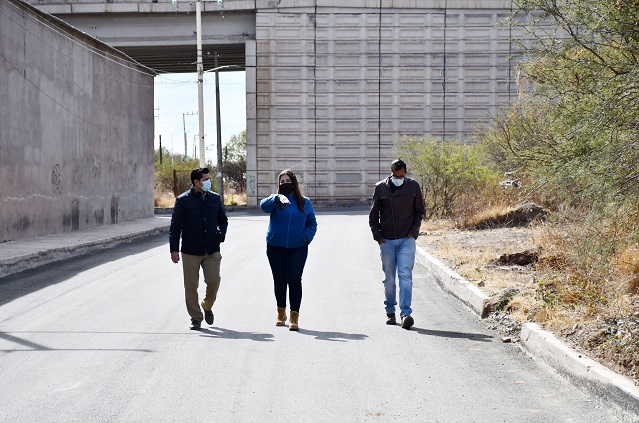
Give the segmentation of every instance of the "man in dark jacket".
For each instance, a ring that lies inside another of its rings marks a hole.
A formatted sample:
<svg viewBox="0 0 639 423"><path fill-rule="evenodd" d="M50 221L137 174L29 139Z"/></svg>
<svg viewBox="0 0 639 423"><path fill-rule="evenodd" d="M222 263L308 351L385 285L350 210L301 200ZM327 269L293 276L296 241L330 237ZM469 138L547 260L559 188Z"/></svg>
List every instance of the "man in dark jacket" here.
<svg viewBox="0 0 639 423"><path fill-rule="evenodd" d="M224 241L228 224L228 220L220 196L211 191L211 182L208 168L198 168L191 172L192 187L177 198L173 211L169 237L171 258L174 263L179 263L179 250L182 254L186 307L191 319L192 329L200 329L203 317L209 325L213 325L214 317L211 309L216 299L220 283L220 266L221 260L220 243ZM201 304L204 311L203 315L198 299L199 271L201 266L206 284L206 294ZM182 249L179 249L180 235L182 239Z"/></svg>
<svg viewBox="0 0 639 423"><path fill-rule="evenodd" d="M396 288L396 273L399 280L399 301L401 324L402 328L409 329L414 323L411 306L412 294L412 272L415 260L416 242L424 212L424 203L422 194L419 184L406 176L406 165L402 160L398 159L391 163L392 175L376 184L374 192L372 205L369 216L369 223L374 239L379 243L382 267L385 277L383 282L385 290L385 305L387 317L386 323L390 325L396 325L395 307L397 303Z"/></svg>

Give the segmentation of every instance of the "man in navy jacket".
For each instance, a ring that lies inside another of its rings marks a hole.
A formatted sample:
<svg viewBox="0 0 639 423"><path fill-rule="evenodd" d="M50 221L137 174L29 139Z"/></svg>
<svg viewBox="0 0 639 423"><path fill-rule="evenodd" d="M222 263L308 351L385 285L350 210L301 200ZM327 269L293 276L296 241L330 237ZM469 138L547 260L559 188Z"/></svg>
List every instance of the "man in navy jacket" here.
<svg viewBox="0 0 639 423"><path fill-rule="evenodd" d="M212 308L216 298L220 283L220 266L221 260L220 243L224 241L228 224L228 220L220 196L211 191L211 182L208 168L198 168L191 172L192 187L177 198L173 211L169 237L171 258L174 263L178 263L180 258L179 250L182 254L186 307L191 319L192 329L200 329L203 318L211 326L214 320ZM198 299L199 271L201 266L206 284L206 293L201 305ZM179 249L180 235L182 239L182 249ZM204 311L203 315L200 305Z"/></svg>

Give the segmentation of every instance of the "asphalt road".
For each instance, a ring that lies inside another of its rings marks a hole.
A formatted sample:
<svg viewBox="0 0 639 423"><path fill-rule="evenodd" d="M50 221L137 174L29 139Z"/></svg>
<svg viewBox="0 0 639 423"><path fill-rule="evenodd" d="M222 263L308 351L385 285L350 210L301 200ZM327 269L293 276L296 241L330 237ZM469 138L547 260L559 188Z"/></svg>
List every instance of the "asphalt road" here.
<svg viewBox="0 0 639 423"><path fill-rule="evenodd" d="M265 253L266 214L232 214L226 242L222 246L222 283L215 307L215 324L193 332L184 306L181 267L171 262L166 234L0 279L0 422L545 422L617 422L582 393L546 367L526 356L515 344L504 344L477 317L441 290L416 269L413 298L415 326L411 331L385 325L379 251L368 232L366 210L328 209L318 213L318 235L310 247L304 278L299 333L274 325L276 311L270 271Z"/></svg>

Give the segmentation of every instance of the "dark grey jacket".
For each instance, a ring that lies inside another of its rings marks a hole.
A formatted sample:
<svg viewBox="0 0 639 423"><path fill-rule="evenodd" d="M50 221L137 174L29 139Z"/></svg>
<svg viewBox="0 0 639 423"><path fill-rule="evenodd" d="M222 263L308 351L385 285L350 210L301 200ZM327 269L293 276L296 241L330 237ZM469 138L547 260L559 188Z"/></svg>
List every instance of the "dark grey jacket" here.
<svg viewBox="0 0 639 423"><path fill-rule="evenodd" d="M393 192L390 187L391 177L390 176L376 184L369 216L369 225L375 240L386 239L396 239L405 238L410 234L417 240L422 219L424 215L424 201L419 184L414 180L406 177L404 183Z"/></svg>

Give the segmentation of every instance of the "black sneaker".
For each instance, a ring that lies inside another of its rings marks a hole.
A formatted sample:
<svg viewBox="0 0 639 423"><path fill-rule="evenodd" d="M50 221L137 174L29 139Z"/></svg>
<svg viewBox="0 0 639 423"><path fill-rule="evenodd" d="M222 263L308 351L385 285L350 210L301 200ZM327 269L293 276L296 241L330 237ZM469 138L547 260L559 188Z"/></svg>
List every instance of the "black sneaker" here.
<svg viewBox="0 0 639 423"><path fill-rule="evenodd" d="M387 318L386 323L388 325L396 325L397 323L395 314L394 313L392 314L387 314Z"/></svg>
<svg viewBox="0 0 639 423"><path fill-rule="evenodd" d="M212 325L214 321L214 314L213 316L212 310L204 310L204 318L207 324Z"/></svg>
<svg viewBox="0 0 639 423"><path fill-rule="evenodd" d="M199 330L201 327L201 320L193 319L191 321L191 330Z"/></svg>
<svg viewBox="0 0 639 423"><path fill-rule="evenodd" d="M405 315L407 316L402 317L402 320L401 327L405 329L409 329L413 326L414 322L414 319L409 315Z"/></svg>

